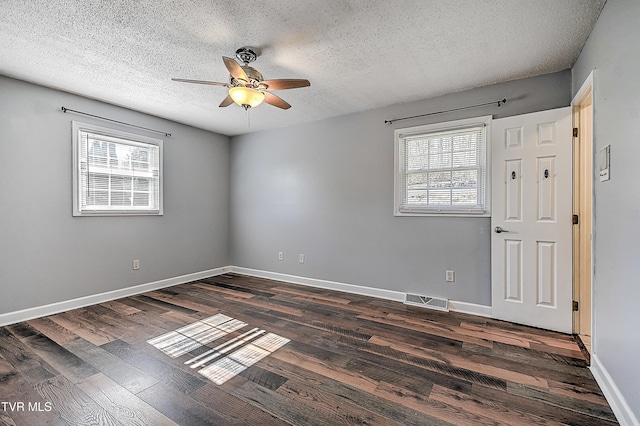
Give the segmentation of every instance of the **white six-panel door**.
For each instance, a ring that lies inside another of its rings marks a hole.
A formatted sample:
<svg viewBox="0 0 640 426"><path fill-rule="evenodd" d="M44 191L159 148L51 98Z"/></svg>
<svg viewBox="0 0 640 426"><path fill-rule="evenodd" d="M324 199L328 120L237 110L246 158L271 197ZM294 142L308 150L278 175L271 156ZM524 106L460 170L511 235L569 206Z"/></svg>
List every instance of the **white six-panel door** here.
<svg viewBox="0 0 640 426"><path fill-rule="evenodd" d="M567 333L572 331L572 141L571 107L557 109L500 119L492 120L492 313L495 318Z"/></svg>

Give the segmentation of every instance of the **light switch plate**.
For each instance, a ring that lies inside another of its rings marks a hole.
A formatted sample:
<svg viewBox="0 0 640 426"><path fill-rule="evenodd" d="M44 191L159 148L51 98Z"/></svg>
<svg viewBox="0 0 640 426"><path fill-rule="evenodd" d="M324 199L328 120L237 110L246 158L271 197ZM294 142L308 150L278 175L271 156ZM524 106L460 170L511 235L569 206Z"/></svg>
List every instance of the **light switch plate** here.
<svg viewBox="0 0 640 426"><path fill-rule="evenodd" d="M609 166L610 168L610 145L607 145L600 150L599 155L599 171L600 181L606 181L610 179Z"/></svg>

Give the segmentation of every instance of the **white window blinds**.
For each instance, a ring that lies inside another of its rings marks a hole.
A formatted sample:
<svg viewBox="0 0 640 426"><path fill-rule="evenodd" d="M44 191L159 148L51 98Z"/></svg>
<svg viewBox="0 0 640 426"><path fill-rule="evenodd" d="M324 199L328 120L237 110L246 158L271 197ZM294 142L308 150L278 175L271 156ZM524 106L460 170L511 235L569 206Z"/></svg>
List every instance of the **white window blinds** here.
<svg viewBox="0 0 640 426"><path fill-rule="evenodd" d="M463 123L455 122L397 131L396 140L397 157L396 196L396 214L411 213L433 213L484 214L487 210L487 122L481 119Z"/></svg>
<svg viewBox="0 0 640 426"><path fill-rule="evenodd" d="M108 214L162 214L161 155L163 141L122 133L74 122L74 170L74 215Z"/></svg>

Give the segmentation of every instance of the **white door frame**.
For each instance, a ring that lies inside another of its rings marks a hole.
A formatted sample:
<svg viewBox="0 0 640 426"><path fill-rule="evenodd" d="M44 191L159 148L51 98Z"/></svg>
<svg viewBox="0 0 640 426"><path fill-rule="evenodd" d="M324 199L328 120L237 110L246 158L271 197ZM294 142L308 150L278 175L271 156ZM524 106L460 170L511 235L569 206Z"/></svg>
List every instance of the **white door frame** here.
<svg viewBox="0 0 640 426"><path fill-rule="evenodd" d="M591 255L590 262L591 266L590 273L591 322L590 326L591 334L591 354L595 353L595 348L596 344L595 333L596 313L594 309L595 293L594 294L595 282L594 266L595 264L595 254L593 249L595 238L595 190L594 192L595 181L593 172L596 162L594 162L595 155L593 151L595 148L595 125L594 121L595 113L595 75L596 71L592 70L585 80L572 100L571 105L574 111L580 108L589 97L591 98L591 109L592 113L591 120L591 129L590 129L592 144L591 160L592 166L591 181L592 185L591 196ZM579 332L574 322L574 334ZM581 127L575 121L573 127ZM579 249L579 247L574 247L574 251ZM574 160L579 158L574 155ZM576 186L574 186L574 191L576 190ZM574 285L574 291L577 289ZM574 293L574 301L576 297Z"/></svg>

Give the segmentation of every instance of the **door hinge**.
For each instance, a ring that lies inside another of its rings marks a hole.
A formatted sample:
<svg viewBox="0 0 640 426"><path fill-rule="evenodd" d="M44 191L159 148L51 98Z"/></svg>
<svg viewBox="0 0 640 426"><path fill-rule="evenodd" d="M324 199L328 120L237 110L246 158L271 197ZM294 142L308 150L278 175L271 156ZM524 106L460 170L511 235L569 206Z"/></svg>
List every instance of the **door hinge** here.
<svg viewBox="0 0 640 426"><path fill-rule="evenodd" d="M574 312L579 310L579 306L578 301L574 301L576 300L572 301L572 309Z"/></svg>
<svg viewBox="0 0 640 426"><path fill-rule="evenodd" d="M578 137L578 128L573 128L573 137Z"/></svg>
<svg viewBox="0 0 640 426"><path fill-rule="evenodd" d="M575 213L572 217L572 224L576 225L577 224L579 223L579 216L576 214Z"/></svg>

